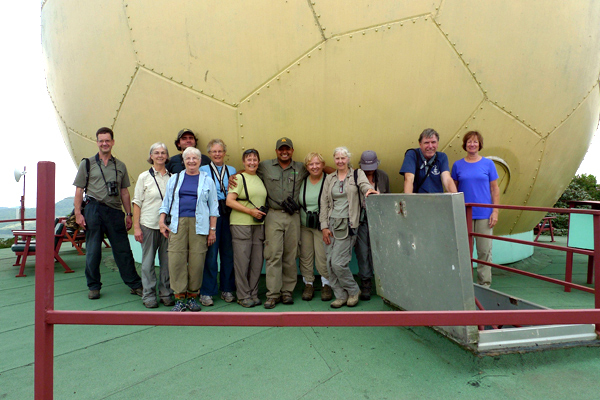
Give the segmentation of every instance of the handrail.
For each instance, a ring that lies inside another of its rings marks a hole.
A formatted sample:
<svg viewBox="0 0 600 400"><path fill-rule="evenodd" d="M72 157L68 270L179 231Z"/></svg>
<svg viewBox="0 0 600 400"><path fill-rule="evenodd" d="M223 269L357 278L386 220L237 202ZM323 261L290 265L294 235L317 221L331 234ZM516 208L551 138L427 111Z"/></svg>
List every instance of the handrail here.
<svg viewBox="0 0 600 400"><path fill-rule="evenodd" d="M597 331L600 327L600 290L596 290L596 309L562 310L515 310L437 311L336 312L218 312L202 313L136 312L64 310L54 310L54 259L53 254L54 228L55 163L43 161L38 163L36 272L35 277L35 386L35 399L53 399L54 324L74 324L184 326L336 326L457 326L480 325L534 325L595 323ZM600 272L600 235L595 235L594 266L596 273ZM588 210L576 210L593 214L595 232L600 232L600 212L593 213ZM468 220L472 221L472 204L468 204L467 211ZM550 209L544 208L528 207L534 211L545 211ZM470 240L472 239L472 224L468 223ZM497 208L509 208L509 206L493 206Z"/></svg>

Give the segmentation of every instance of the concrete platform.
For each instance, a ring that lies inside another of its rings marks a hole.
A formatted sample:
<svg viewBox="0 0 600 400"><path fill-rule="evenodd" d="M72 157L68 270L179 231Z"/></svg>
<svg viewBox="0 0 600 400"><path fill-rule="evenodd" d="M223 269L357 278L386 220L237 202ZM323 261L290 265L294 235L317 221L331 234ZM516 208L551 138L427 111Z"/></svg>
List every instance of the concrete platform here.
<svg viewBox="0 0 600 400"><path fill-rule="evenodd" d="M54 398L59 399L205 398L242 399L478 399L490 396L515 399L597 398L600 379L600 347L562 348L524 354L512 354L490 357L475 356L429 328L297 328L90 326L56 326L55 332ZM18 268L13 266L15 258L8 248L0 251L0 399L31 399L34 392L34 257L29 260L25 271L27 277L15 278ZM76 273L66 275L58 263L55 269L55 309L154 311L145 309L139 297L131 295L114 268L109 249L104 252L102 298L94 301L88 300L84 274L84 258L65 245L61 255ZM593 294L576 291L566 294L560 286L502 271L494 271L493 288L551 308L593 308ZM533 257L515 264L520 268L555 277L564 276L565 255L551 250L536 249ZM276 311L329 311L329 304L318 299L308 302L301 301L301 283L295 293L295 304L290 306L278 305ZM587 258L575 255L574 283L586 284ZM221 311L243 311L243 307L217 299L213 307L204 308L202 312ZM360 302L356 310L367 311L389 309L378 296L367 302ZM262 280L260 294L263 299L266 291ZM251 311L268 311L259 306Z"/></svg>

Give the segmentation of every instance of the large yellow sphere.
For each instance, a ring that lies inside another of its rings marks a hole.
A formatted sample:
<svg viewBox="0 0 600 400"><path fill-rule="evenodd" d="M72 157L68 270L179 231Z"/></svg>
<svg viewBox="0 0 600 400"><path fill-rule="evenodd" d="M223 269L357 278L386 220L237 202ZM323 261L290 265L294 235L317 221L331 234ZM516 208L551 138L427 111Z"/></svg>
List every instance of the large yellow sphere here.
<svg viewBox="0 0 600 400"><path fill-rule="evenodd" d="M320 150L331 163L333 147L345 144L354 154L355 166L362 150L375 150L392 180L393 191L401 191L402 179L398 174L406 148L416 147L419 133L430 126L441 134L440 149L448 154L451 163L464 155L460 139L467 130L478 129L485 138L484 156L493 156L499 172L502 204L552 206L576 172L598 123L600 107L600 1L529 0L509 1L453 0L315 0L214 0L206 1L111 0L95 1L45 0L42 7L42 36L48 88L65 142L75 162L97 151L94 134L98 127L109 126L116 132L114 154L127 164L132 181L149 166L145 162L150 144L160 140L167 143L172 154L177 152L173 144L177 132L184 127L199 133L202 152L210 138L221 138L228 144L229 163L239 167L241 151L255 146L264 158L273 158L276 139L288 135L295 143L295 159L301 160L309 151ZM541 215L502 212L496 232L501 234L522 232L531 229Z"/></svg>

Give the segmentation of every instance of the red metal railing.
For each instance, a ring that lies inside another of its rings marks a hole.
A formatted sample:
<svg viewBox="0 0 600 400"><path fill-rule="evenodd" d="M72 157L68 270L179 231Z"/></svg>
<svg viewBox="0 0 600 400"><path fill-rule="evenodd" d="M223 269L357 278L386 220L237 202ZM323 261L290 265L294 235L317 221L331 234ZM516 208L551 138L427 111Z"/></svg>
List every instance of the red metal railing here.
<svg viewBox="0 0 600 400"><path fill-rule="evenodd" d="M222 312L196 313L142 312L78 311L54 310L54 274L53 251L54 193L55 166L53 162L40 162L38 166L37 221L37 248L35 282L35 399L51 399L53 395L53 344L55 324L101 325L205 326L264 326L287 327L316 326L437 326L583 324L593 323L600 327L600 310L552 310L490 311L414 311L354 312Z"/></svg>
<svg viewBox="0 0 600 400"><path fill-rule="evenodd" d="M591 288L581 285L575 284L571 282L572 274L572 254L574 253L586 255L590 257L588 263L590 270L597 278L600 271L600 210L576 209L568 209L501 205L497 205L466 203L467 226L469 237L470 252L473 254L473 238L476 237L488 238L508 242L556 250L565 251L567 256L565 280L556 279L533 273L493 263L471 258L471 263L475 262L537 279L564 286L566 291L570 291L571 288L591 293L595 295L595 308L600 309L600 290L597 290L597 283ZM594 250L588 250L565 246L555 245L517 239L477 233L473 232L472 213L472 207L492 208L525 211L536 211L569 214L577 214L592 215L593 221ZM592 274L588 272L588 283L592 283L591 278ZM596 331L600 332L600 325L596 324Z"/></svg>

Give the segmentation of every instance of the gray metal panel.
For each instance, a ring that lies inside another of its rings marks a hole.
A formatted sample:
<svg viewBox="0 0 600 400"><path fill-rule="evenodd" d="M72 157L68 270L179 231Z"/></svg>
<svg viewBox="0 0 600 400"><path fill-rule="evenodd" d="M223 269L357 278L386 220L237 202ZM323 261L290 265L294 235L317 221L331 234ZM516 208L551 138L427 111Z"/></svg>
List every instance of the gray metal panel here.
<svg viewBox="0 0 600 400"><path fill-rule="evenodd" d="M403 310L474 310L475 306L464 202L462 192L457 194L391 194L368 196L367 203L372 251L378 294ZM478 337L477 327L438 327L440 330L464 344L477 342Z"/></svg>

